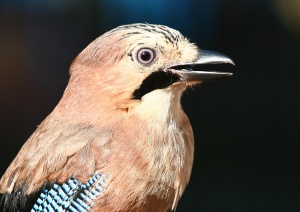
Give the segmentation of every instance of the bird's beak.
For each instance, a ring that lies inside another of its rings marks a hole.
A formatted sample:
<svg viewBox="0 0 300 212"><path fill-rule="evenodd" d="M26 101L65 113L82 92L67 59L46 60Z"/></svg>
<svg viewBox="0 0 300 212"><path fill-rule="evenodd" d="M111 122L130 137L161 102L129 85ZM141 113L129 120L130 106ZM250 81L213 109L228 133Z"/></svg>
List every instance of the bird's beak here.
<svg viewBox="0 0 300 212"><path fill-rule="evenodd" d="M180 79L180 81L184 82L193 81L197 81L202 82L222 79L233 75L229 72L220 72L219 69L226 69L229 65L231 68L234 63L230 58L222 54L210 51L204 50L200 50L199 54L199 58L194 62L188 63L178 64L175 66L169 67L168 70L178 75Z"/></svg>

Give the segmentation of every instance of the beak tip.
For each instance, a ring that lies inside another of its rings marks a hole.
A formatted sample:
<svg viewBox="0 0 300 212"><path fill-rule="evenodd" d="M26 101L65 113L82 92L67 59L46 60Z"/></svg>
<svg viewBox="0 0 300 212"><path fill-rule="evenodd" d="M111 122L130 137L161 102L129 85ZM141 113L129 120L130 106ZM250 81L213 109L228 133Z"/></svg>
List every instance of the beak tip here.
<svg viewBox="0 0 300 212"><path fill-rule="evenodd" d="M235 62L229 58L230 61L228 62L232 65L235 66Z"/></svg>
<svg viewBox="0 0 300 212"><path fill-rule="evenodd" d="M229 58L228 57L228 62L226 62L232 65L235 66L235 62Z"/></svg>
<svg viewBox="0 0 300 212"><path fill-rule="evenodd" d="M223 54L207 50L200 50L200 54L199 52L200 58L199 56L198 62L205 63L219 64L224 63L230 64L234 66L235 66L235 64L233 60L227 56Z"/></svg>

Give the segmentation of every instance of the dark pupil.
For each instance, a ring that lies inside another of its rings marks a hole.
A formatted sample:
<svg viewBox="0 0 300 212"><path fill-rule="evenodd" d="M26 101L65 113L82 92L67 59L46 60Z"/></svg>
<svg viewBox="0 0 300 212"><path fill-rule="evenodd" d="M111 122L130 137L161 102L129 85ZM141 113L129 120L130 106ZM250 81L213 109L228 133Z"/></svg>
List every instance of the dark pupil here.
<svg viewBox="0 0 300 212"><path fill-rule="evenodd" d="M145 61L149 61L151 58L151 54L147 51L145 51L140 54L142 55L140 55L142 60Z"/></svg>

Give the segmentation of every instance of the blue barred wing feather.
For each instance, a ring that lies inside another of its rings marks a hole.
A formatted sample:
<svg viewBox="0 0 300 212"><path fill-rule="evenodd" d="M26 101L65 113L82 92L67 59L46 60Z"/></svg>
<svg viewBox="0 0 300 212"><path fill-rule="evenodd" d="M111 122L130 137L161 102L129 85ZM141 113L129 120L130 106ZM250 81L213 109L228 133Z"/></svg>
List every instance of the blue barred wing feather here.
<svg viewBox="0 0 300 212"><path fill-rule="evenodd" d="M85 212L89 211L94 199L102 195L105 189L105 183L106 175L102 174L94 174L89 181L84 184L80 183L75 177L72 177L66 182L61 185L54 183L50 189L44 189L41 193L36 202L30 212L63 212L67 211L74 212Z"/></svg>

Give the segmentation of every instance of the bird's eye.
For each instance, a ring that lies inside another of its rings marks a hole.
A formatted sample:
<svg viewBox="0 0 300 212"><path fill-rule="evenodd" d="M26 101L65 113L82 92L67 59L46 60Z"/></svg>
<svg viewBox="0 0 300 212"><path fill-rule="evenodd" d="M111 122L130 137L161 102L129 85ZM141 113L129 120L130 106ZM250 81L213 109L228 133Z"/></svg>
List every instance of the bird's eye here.
<svg viewBox="0 0 300 212"><path fill-rule="evenodd" d="M147 48L143 48L139 50L137 54L137 58L140 63L145 64L149 64L154 60L156 55L155 56L155 51L151 49Z"/></svg>

